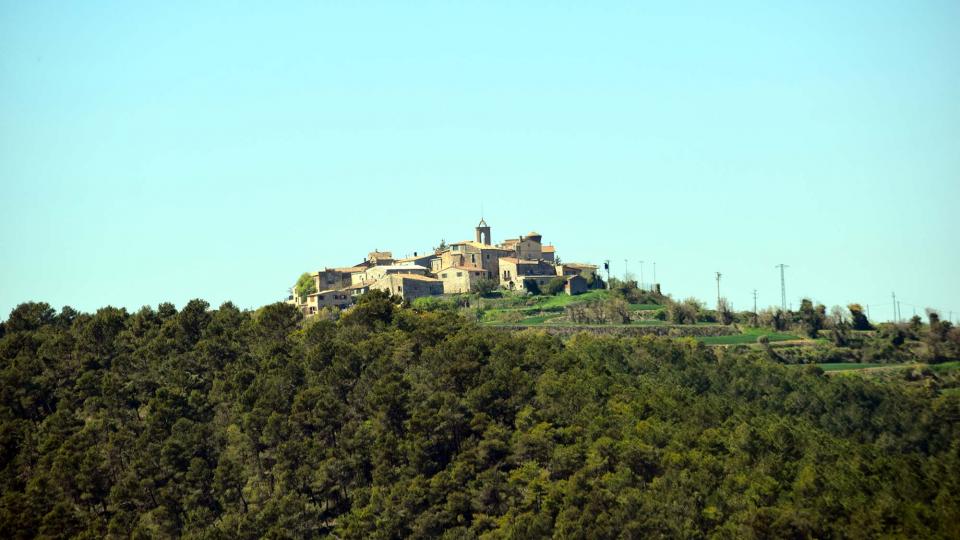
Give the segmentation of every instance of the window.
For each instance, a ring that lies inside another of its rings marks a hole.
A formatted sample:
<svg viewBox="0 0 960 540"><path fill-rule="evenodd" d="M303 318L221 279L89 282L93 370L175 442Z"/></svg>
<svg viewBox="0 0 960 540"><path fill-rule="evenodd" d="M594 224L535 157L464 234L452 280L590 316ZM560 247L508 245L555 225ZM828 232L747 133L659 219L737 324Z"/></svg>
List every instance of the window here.
<svg viewBox="0 0 960 540"><path fill-rule="evenodd" d="M462 272L457 272L456 275L458 277L462 277Z"/></svg>
<svg viewBox="0 0 960 540"><path fill-rule="evenodd" d="M323 295L319 295L318 298L318 300L324 300L324 296Z"/></svg>
<svg viewBox="0 0 960 540"><path fill-rule="evenodd" d="M475 254L471 254L471 261L472 263L476 263L476 256Z"/></svg>
<svg viewBox="0 0 960 540"><path fill-rule="evenodd" d="M443 273L442 275L441 273L441 278L446 278L448 277L447 273Z"/></svg>

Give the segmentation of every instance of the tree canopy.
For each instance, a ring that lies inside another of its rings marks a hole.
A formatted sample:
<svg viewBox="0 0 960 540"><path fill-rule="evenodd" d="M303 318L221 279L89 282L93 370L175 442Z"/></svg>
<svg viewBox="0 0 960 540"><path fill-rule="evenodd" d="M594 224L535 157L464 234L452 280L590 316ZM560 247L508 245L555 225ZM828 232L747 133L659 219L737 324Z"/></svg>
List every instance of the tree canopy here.
<svg viewBox="0 0 960 540"><path fill-rule="evenodd" d="M711 349L690 339L601 337L582 333L566 340L531 331L513 333L471 324L450 310L425 311L404 306L383 294L368 295L336 321L317 318L306 321L292 305L275 304L244 312L228 302L213 310L199 299L178 310L168 304L133 312L107 306L90 315L35 302L18 306L3 324L0 353L0 535L5 538L59 537L350 538L447 538L796 537L960 537L960 397L921 386L888 384L857 377L829 377L816 367L780 366L755 349Z"/></svg>

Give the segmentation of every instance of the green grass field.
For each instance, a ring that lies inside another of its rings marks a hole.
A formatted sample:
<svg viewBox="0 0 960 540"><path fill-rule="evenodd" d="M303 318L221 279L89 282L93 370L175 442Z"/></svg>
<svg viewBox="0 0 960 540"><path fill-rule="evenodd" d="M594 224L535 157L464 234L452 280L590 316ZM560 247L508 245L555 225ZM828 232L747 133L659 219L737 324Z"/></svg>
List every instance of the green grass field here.
<svg viewBox="0 0 960 540"><path fill-rule="evenodd" d="M726 345L749 344L756 343L759 336L767 336L771 342L796 340L802 339L800 337L789 333L774 332L768 329L758 328L746 328L739 334L724 336L711 336L696 338L700 341L708 345Z"/></svg>
<svg viewBox="0 0 960 540"><path fill-rule="evenodd" d="M942 374L960 369L960 361L955 361L951 362L947 362L939 364L933 364L929 365L929 368L938 374Z"/></svg>
<svg viewBox="0 0 960 540"><path fill-rule="evenodd" d="M858 370L888 366L895 366L896 364L864 363L821 363L823 364L815 364L826 372ZM912 367L912 364L908 365L905 364L904 367Z"/></svg>
<svg viewBox="0 0 960 540"><path fill-rule="evenodd" d="M547 321L551 319L555 318L559 316L559 314L543 314L526 318L521 320L516 324L527 325L538 325L543 324Z"/></svg>

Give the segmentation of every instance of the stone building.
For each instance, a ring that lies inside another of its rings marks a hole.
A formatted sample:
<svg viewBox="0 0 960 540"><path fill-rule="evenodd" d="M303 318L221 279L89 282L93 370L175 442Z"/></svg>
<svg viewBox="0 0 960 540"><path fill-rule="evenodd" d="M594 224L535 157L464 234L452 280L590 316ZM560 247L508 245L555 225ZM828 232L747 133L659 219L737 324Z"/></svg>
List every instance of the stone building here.
<svg viewBox="0 0 960 540"><path fill-rule="evenodd" d="M333 268L326 268L323 270L312 274L316 291L344 288L352 284L352 275L356 273L361 273L367 269L363 266L354 266L356 267Z"/></svg>
<svg viewBox="0 0 960 540"><path fill-rule="evenodd" d="M388 274L412 274L425 276L430 271L425 267L414 265L397 265L374 266L366 269L361 273L352 275L352 284L371 283L378 281Z"/></svg>
<svg viewBox="0 0 960 540"><path fill-rule="evenodd" d="M367 254L367 261L371 266L386 265L391 265L395 262L393 258L392 252L386 251L383 252L375 250Z"/></svg>
<svg viewBox="0 0 960 540"><path fill-rule="evenodd" d="M431 268L431 260L435 259L436 255L432 253L426 254L419 254L415 251L413 256L400 259L398 259L393 263L396 265L410 265L421 266L427 268Z"/></svg>
<svg viewBox="0 0 960 540"><path fill-rule="evenodd" d="M317 292L308 296L303 302L291 296L289 301L311 315L326 306L342 307L351 305L356 297L372 289L384 290L411 300L419 297L470 292L477 281L484 278L496 280L504 289L527 290L535 283L540 289L558 276L565 277L564 290L569 294L578 294L586 290L596 271L597 266L573 263L559 264L554 245L543 245L541 234L533 232L494 244L490 226L482 218L474 230L474 239L456 242L434 252L419 254L395 260L391 251L370 251L362 262L350 267L326 268L312 274Z"/></svg>
<svg viewBox="0 0 960 540"><path fill-rule="evenodd" d="M542 246L542 236L536 232L531 232L524 236L505 240L499 247L509 250L513 252L512 256L521 259L527 259L536 260L543 259Z"/></svg>
<svg viewBox="0 0 960 540"><path fill-rule="evenodd" d="M587 280L583 276L578 274L579 275L572 275L567 277L564 286L564 292L569 295L575 295L587 292L588 288Z"/></svg>
<svg viewBox="0 0 960 540"><path fill-rule="evenodd" d="M479 280L487 277L487 272L481 268L462 266L452 266L440 270L436 273L438 277L443 284L443 290L444 294L468 293L472 290L473 284Z"/></svg>
<svg viewBox="0 0 960 540"><path fill-rule="evenodd" d="M586 280L591 281L595 275L597 270L597 266L593 265L578 263L565 263L561 265L557 265L558 271L558 275L582 275Z"/></svg>
<svg viewBox="0 0 960 540"><path fill-rule="evenodd" d="M514 257L502 257L499 262L500 268L499 282L505 288L511 290L527 290L529 281L535 282L540 288L557 276L557 270L553 265L546 261L541 260L521 259Z"/></svg>
<svg viewBox="0 0 960 540"><path fill-rule="evenodd" d="M438 296L444 293L443 282L437 279L421 275L393 273L386 275L377 281L370 285L370 289L376 289L385 291L391 294L400 296L405 300L413 300L417 298L428 296Z"/></svg>

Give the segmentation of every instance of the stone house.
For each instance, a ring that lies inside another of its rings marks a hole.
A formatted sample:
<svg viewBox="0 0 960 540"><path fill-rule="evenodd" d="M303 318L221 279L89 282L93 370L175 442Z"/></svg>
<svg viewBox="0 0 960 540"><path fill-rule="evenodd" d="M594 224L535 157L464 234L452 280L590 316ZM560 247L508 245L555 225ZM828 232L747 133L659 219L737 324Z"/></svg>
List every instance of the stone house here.
<svg viewBox="0 0 960 540"><path fill-rule="evenodd" d="M391 252L387 251L382 252L375 250L367 254L367 261L371 266L384 265L392 265L395 261Z"/></svg>
<svg viewBox="0 0 960 540"><path fill-rule="evenodd" d="M461 266L452 266L440 270L436 273L438 277L443 283L443 290L444 294L469 293L472 289L473 284L477 281L487 277L487 272L481 268Z"/></svg>
<svg viewBox="0 0 960 540"><path fill-rule="evenodd" d="M429 273L428 269L424 267L415 265L395 265L375 266L366 269L361 273L352 275L352 284L369 283L373 283L381 279L388 274L412 274L425 276Z"/></svg>
<svg viewBox="0 0 960 540"><path fill-rule="evenodd" d="M580 275L589 281L596 273L598 267L596 265L592 265L580 263L566 263L557 266L559 275Z"/></svg>
<svg viewBox="0 0 960 540"><path fill-rule="evenodd" d="M394 263L394 265L410 265L421 266L427 268L431 268L431 261L437 256L433 253L425 254L419 254L415 251L413 256L400 259L397 259Z"/></svg>
<svg viewBox="0 0 960 540"><path fill-rule="evenodd" d="M385 291L391 294L400 296L405 300L413 300L417 298L428 296L437 296L442 295L444 291L443 282L437 279L422 275L395 273L384 275L382 278L370 285L370 289L376 289Z"/></svg>
<svg viewBox="0 0 960 540"><path fill-rule="evenodd" d="M344 309L352 305L354 300L346 290L339 289L333 290L325 290L307 295L305 302L299 306L302 312L306 315L315 315L321 308L328 307L336 307L340 309Z"/></svg>
<svg viewBox="0 0 960 540"><path fill-rule="evenodd" d="M502 287L512 290L528 290L527 284L532 281L541 287L557 276L557 271L551 263L541 260L519 259L515 257L501 257L499 264L500 271L499 280Z"/></svg>
<svg viewBox="0 0 960 540"><path fill-rule="evenodd" d="M587 280L583 276L578 274L579 275L572 275L567 277L564 287L564 291L570 296L584 293L588 290Z"/></svg>
<svg viewBox="0 0 960 540"><path fill-rule="evenodd" d="M352 284L352 274L356 273L360 273L366 270L366 267L360 266L355 267L333 268L325 268L324 270L311 274L314 280L315 290L320 291L334 289L342 289Z"/></svg>
<svg viewBox="0 0 960 540"><path fill-rule="evenodd" d="M542 244L541 245L542 236L536 232L531 232L524 236L517 238L505 240L499 247L512 251L512 257L535 260L543 259Z"/></svg>

